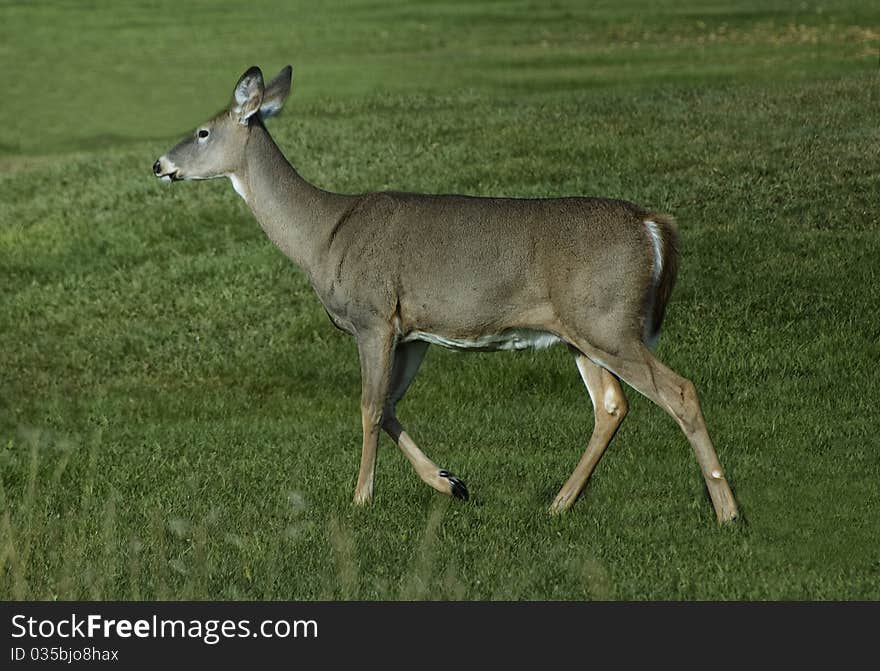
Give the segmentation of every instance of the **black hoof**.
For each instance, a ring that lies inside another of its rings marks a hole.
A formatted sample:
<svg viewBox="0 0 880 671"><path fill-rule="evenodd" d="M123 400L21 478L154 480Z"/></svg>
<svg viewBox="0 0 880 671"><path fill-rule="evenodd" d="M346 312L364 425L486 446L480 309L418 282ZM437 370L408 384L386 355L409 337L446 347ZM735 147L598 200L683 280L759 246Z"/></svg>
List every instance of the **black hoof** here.
<svg viewBox="0 0 880 671"><path fill-rule="evenodd" d="M439 476L447 479L451 485L451 493L453 497L466 501L468 500L469 496L468 490L464 482L454 475L445 470L439 470Z"/></svg>

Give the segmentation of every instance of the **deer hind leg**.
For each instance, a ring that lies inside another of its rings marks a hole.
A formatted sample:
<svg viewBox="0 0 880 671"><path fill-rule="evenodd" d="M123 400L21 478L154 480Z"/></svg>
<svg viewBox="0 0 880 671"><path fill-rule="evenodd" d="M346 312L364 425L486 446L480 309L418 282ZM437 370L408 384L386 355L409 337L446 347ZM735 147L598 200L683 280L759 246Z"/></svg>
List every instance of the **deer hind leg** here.
<svg viewBox="0 0 880 671"><path fill-rule="evenodd" d="M618 380L612 373L600 367L579 351L572 348L575 362L592 401L594 412L594 429L587 447L570 477L560 490L550 508L550 513L560 513L570 508L582 491L601 457L627 414L628 403Z"/></svg>
<svg viewBox="0 0 880 671"><path fill-rule="evenodd" d="M581 342L577 346L595 362L609 370L665 410L676 420L692 447L704 478L718 521L723 523L735 519L738 515L737 505L707 430L695 387L691 381L678 375L655 358L642 342L638 342L623 348L616 354L611 354Z"/></svg>
<svg viewBox="0 0 880 671"><path fill-rule="evenodd" d="M391 385L391 392L386 403L383 422L383 428L406 456L421 479L439 492L464 500L468 499L469 494L464 482L448 471L440 468L422 452L396 418L396 404L403 397L419 368L429 344L418 341L398 344L394 354L394 364Z"/></svg>

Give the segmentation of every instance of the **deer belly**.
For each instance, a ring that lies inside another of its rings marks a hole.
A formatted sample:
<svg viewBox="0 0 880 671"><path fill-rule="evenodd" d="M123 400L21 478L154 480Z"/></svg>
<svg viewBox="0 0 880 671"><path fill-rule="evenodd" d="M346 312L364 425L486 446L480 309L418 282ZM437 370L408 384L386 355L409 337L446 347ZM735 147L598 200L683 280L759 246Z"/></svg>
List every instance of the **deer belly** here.
<svg viewBox="0 0 880 671"><path fill-rule="evenodd" d="M538 349L549 347L562 342L559 337L549 332L529 329L510 329L498 334L483 335L471 338L456 338L415 330L410 332L403 337L402 342L418 340L442 346L449 349L483 351Z"/></svg>

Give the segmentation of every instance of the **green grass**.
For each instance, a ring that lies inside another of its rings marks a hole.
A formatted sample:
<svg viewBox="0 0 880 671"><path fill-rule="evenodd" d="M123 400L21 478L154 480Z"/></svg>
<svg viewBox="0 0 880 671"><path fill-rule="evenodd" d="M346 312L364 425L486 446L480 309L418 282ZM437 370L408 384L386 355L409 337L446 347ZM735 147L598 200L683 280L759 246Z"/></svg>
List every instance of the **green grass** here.
<svg viewBox="0 0 880 671"><path fill-rule="evenodd" d="M180 3L0 2L0 92L0 476L0 599L880 599L880 301L878 199L880 195L880 8L861 2L615 2L412 3ZM293 99L269 129L303 175L324 188L348 192L393 189L525 196L587 194L621 197L672 212L680 219L684 260L657 355L697 384L713 438L747 519L719 529L689 446L670 418L630 390L631 413L574 509L555 519L545 511L586 444L592 421L588 398L566 351L466 356L434 348L400 410L401 419L429 456L467 481L474 499L466 505L431 493L388 439L381 438L375 505L357 510L351 503L360 450L359 373L354 342L331 326L302 274L272 246L226 182L161 185L150 174L151 163L181 134L224 104L239 73L255 62L270 74L289 61L296 67Z"/></svg>

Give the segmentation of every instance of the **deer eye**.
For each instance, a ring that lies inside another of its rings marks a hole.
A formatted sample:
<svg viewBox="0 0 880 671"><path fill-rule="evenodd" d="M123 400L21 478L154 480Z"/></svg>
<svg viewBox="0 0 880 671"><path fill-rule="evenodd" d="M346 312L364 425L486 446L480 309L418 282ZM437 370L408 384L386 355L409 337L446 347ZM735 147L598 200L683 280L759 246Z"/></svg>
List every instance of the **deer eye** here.
<svg viewBox="0 0 880 671"><path fill-rule="evenodd" d="M208 137L210 133L209 132L209 131L205 129L202 129L198 131L198 136L200 139L204 139Z"/></svg>

